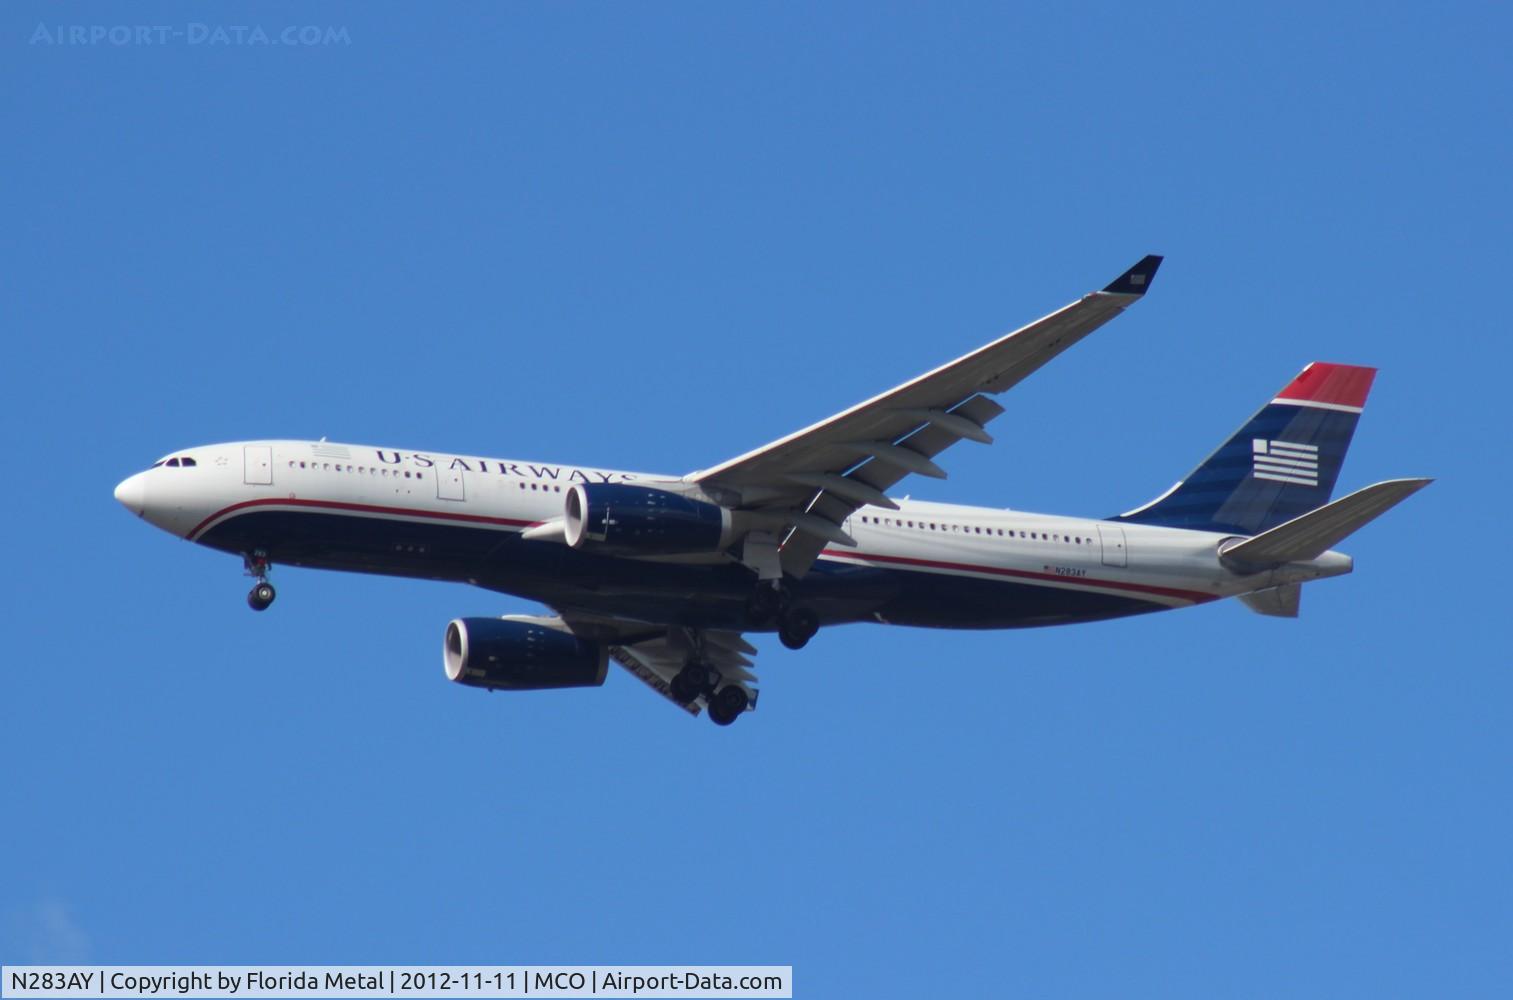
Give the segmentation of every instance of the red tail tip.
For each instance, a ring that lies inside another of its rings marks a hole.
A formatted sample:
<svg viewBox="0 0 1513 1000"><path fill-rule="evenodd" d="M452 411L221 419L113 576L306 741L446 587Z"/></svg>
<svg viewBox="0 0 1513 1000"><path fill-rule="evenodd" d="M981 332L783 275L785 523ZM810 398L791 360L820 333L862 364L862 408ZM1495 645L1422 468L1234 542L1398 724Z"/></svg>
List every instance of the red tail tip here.
<svg viewBox="0 0 1513 1000"><path fill-rule="evenodd" d="M1306 366L1301 373L1278 394L1277 399L1303 401L1358 408L1364 407L1377 370L1370 367L1314 362Z"/></svg>

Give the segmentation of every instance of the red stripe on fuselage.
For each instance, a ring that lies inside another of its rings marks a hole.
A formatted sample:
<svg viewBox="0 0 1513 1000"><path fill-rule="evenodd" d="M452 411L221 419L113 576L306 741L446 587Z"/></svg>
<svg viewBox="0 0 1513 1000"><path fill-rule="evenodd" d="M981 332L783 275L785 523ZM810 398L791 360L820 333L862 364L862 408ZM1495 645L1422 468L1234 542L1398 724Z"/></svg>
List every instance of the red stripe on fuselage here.
<svg viewBox="0 0 1513 1000"><path fill-rule="evenodd" d="M263 498L241 502L228 506L207 517L184 537L192 541L211 523L232 512L260 506L301 507L348 511L360 513L383 514L467 523L486 524L511 527L528 527L541 522L462 513L323 500L291 498Z"/></svg>
<svg viewBox="0 0 1513 1000"><path fill-rule="evenodd" d="M1036 580L1053 581L1064 585L1093 587L1129 591L1169 597L1201 603L1218 599L1217 595L1179 589L1085 577L1073 577L993 566L845 551L827 548L821 552L821 557L852 558L868 561L988 574Z"/></svg>
<svg viewBox="0 0 1513 1000"><path fill-rule="evenodd" d="M1217 595L1165 587L1092 578L1078 578L994 566L827 549L821 552L822 557L858 559L873 562L949 570L1054 582L1073 587L1083 586L1150 594L1201 603L1218 599ZM543 522L482 515L324 500L274 497L245 501L225 507L201 521L185 538L192 541L214 522L232 513L258 507L293 507L403 516L455 522L526 528Z"/></svg>

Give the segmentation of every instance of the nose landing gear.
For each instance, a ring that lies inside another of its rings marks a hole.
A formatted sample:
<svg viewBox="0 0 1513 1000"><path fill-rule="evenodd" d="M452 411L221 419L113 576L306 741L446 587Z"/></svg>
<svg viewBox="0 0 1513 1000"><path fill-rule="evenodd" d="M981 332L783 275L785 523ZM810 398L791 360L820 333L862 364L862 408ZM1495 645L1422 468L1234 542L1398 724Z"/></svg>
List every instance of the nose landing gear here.
<svg viewBox="0 0 1513 1000"><path fill-rule="evenodd" d="M275 588L268 582L267 576L271 566L265 552L258 550L250 554L244 554L244 564L247 575L255 577L257 581L247 596L247 603L252 610L260 612L267 609L273 602L276 596Z"/></svg>
<svg viewBox="0 0 1513 1000"><path fill-rule="evenodd" d="M266 610L272 603L276 596L276 592L272 585L265 581L255 585L248 594L247 599L250 608L255 611Z"/></svg>

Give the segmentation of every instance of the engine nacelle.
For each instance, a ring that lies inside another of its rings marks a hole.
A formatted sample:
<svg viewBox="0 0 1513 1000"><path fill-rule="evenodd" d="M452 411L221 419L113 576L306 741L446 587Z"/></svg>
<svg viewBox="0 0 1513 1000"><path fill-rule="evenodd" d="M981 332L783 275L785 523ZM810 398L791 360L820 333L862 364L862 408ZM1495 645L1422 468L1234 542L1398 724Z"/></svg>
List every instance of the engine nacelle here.
<svg viewBox="0 0 1513 1000"><path fill-rule="evenodd" d="M565 495L565 540L570 547L612 555L643 556L717 552L732 542L731 512L726 508L667 491L626 484L577 484Z"/></svg>
<svg viewBox="0 0 1513 1000"><path fill-rule="evenodd" d="M491 618L466 618L454 620L447 626L444 643L444 665L447 679L469 686L492 689L519 690L601 686L605 681L609 650L604 646L582 640L570 633L531 622Z"/></svg>

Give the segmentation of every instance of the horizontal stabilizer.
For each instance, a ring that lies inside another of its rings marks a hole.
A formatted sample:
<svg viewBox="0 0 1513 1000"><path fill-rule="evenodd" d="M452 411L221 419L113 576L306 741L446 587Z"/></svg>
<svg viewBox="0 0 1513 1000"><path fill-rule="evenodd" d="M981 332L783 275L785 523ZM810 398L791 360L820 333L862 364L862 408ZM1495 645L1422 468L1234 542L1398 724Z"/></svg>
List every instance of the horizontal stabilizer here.
<svg viewBox="0 0 1513 1000"><path fill-rule="evenodd" d="M1425 478L1386 481L1372 485L1250 538L1227 547L1220 553L1224 561L1251 567L1268 566L1315 559L1343 539L1434 480Z"/></svg>
<svg viewBox="0 0 1513 1000"><path fill-rule="evenodd" d="M1241 595L1240 599L1245 605L1258 614L1275 617L1296 618L1299 614L1301 591L1301 584L1293 583L1269 588Z"/></svg>

